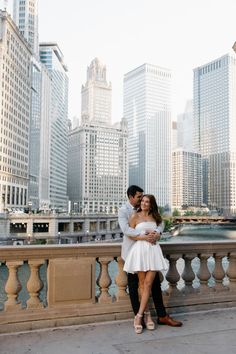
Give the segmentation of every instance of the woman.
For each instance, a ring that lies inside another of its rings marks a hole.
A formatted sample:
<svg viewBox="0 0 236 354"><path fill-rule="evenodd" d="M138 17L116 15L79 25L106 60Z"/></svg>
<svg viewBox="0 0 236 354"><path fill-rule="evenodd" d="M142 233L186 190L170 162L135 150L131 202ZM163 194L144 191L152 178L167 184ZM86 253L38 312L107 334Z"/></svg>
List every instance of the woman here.
<svg viewBox="0 0 236 354"><path fill-rule="evenodd" d="M142 198L140 207L136 213L132 214L129 220L130 227L134 228L140 232L139 236L131 238L136 241L132 247L126 259L124 266L124 270L129 273L138 272L139 285L141 296L140 308L134 320L134 327L137 334L142 333L143 328L141 324L143 315L144 313L144 321L147 329L153 330L155 326L150 314L148 303L153 281L157 271L168 269L159 244L152 244L146 241L146 237L145 234L155 230L162 221L161 217L158 211L158 207L154 195L144 195Z"/></svg>

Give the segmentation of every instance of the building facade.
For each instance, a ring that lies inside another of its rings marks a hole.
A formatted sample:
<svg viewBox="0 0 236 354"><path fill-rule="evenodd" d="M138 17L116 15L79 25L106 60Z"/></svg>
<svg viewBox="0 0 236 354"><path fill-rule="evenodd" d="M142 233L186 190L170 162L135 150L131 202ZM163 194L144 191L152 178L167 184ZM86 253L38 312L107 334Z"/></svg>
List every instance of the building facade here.
<svg viewBox="0 0 236 354"><path fill-rule="evenodd" d="M177 148L181 147L182 148L186 151L193 151L193 104L192 100L188 100L186 103L185 110L183 113L178 115L177 118Z"/></svg>
<svg viewBox="0 0 236 354"><path fill-rule="evenodd" d="M21 33L29 44L33 53L31 65L32 74L31 93L31 106L30 129L30 136L29 177L29 184L28 203L32 209L48 209L50 204L49 188L50 154L50 113L51 91L51 78L48 69L39 60L38 25L38 0L14 0L13 7L13 18Z"/></svg>
<svg viewBox="0 0 236 354"><path fill-rule="evenodd" d="M202 203L202 166L201 155L197 153L192 152L183 150L181 147L172 151L172 204L173 208L180 209L184 206L193 207L200 207Z"/></svg>
<svg viewBox="0 0 236 354"><path fill-rule="evenodd" d="M82 123L105 124L111 124L112 100L112 86L110 82L107 82L106 75L106 66L99 61L98 58L95 58L87 69L87 80L85 84L86 85L82 85L81 94L81 117Z"/></svg>
<svg viewBox="0 0 236 354"><path fill-rule="evenodd" d="M96 58L91 63L87 72L87 82L82 87L81 95L82 99L81 125L77 128L70 131L69 136L68 171L68 194L72 204L72 209L84 213L116 213L118 209L126 200L126 191L128 180L127 149L127 124L125 119L114 125L111 124L111 84L106 81L106 67Z"/></svg>
<svg viewBox="0 0 236 354"><path fill-rule="evenodd" d="M0 113L1 117L0 124L0 210L12 208L21 208L27 206L28 192L29 166L29 140L30 118L31 82L31 51L29 46L8 14L4 11L0 11L0 72L1 82L0 105Z"/></svg>
<svg viewBox="0 0 236 354"><path fill-rule="evenodd" d="M31 111L30 140L30 151L29 160L30 164L29 183L29 201L32 205L32 209L49 209L50 201L49 187L50 181L50 139L51 135L50 116L51 90L51 79L48 71L43 64L41 64L34 56L32 59L32 78Z"/></svg>
<svg viewBox="0 0 236 354"><path fill-rule="evenodd" d="M129 170L129 184L136 184L142 187L146 193L151 193L155 195L159 205L168 209L171 207L171 146L172 126L171 107L171 86L172 78L170 70L153 65L147 64L143 65L124 75L124 93L123 114L128 123L128 148Z"/></svg>
<svg viewBox="0 0 236 354"><path fill-rule="evenodd" d="M39 49L40 61L48 70L51 82L51 92L49 112L50 116L49 121L50 144L49 157L50 164L49 179L49 188L50 208L55 209L67 209L68 205L67 188L67 165L68 143L68 83L67 68L64 62L63 55L56 43L40 43Z"/></svg>
<svg viewBox="0 0 236 354"><path fill-rule="evenodd" d="M193 103L194 131L194 140L195 148L202 154L203 170L203 202L207 204L210 208L217 209L226 214L236 214L236 142L235 138L236 130L236 90L235 86L236 74L236 54L232 52L208 63L200 67L194 69L194 99Z"/></svg>
<svg viewBox="0 0 236 354"><path fill-rule="evenodd" d="M13 20L17 25L21 34L22 34L29 44L33 55L38 56L39 49L38 32L38 0L13 0Z"/></svg>

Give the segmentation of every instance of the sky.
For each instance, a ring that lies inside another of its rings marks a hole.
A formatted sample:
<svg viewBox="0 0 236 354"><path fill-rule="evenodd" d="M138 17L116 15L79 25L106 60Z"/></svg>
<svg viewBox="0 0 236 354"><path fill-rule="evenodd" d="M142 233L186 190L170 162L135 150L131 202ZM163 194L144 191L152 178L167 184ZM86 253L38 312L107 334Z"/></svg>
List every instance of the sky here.
<svg viewBox="0 0 236 354"><path fill-rule="evenodd" d="M86 81L87 67L96 56L107 66L107 80L112 82L112 122L118 122L123 116L123 80L124 74L143 64L148 63L171 69L173 76L173 117L184 111L186 100L192 97L192 91L193 69L219 57L231 51L236 38L236 0L116 0L39 0L39 38L41 42L50 41L57 42L64 55L64 60L68 67L69 85L69 118L76 116L80 119L81 101L81 87Z"/></svg>

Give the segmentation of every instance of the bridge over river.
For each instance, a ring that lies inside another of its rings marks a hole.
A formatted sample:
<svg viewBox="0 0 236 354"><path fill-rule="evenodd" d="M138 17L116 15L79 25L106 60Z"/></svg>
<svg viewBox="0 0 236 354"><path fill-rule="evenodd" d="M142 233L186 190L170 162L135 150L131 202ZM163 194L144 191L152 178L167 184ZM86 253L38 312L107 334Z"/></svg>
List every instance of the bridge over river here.
<svg viewBox="0 0 236 354"><path fill-rule="evenodd" d="M214 216L200 216L192 215L190 216L177 216L173 219L173 223L174 225L183 224L215 224L232 225L236 225L236 217L232 217Z"/></svg>

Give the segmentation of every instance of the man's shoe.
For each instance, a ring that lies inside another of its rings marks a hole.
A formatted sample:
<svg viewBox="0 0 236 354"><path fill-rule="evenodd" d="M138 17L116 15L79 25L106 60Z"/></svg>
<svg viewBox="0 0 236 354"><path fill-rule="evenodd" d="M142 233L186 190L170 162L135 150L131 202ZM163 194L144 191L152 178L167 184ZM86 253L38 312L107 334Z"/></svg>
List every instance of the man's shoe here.
<svg viewBox="0 0 236 354"><path fill-rule="evenodd" d="M163 317L158 317L157 323L160 325L166 325L174 327L180 327L184 324L180 321L175 320L168 315L167 315Z"/></svg>

